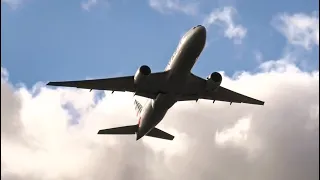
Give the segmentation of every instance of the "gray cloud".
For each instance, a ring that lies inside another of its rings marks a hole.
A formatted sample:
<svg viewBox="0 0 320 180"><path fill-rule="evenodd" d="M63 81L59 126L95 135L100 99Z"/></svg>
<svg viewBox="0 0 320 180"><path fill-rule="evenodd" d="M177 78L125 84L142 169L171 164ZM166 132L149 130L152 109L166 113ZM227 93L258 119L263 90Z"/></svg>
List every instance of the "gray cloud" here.
<svg viewBox="0 0 320 180"><path fill-rule="evenodd" d="M115 93L112 97L108 91L105 97L94 105L94 94L86 91L71 89L54 89L38 86L37 95L32 96L30 91L23 88L13 87L4 77L1 84L1 115L1 127L2 155L1 165L2 179L113 179L117 180L128 179L191 179L198 179L209 180L215 179L244 180L299 180L303 179L314 180L319 179L319 156L318 152L319 130L319 114L317 110L319 105L319 72L310 73L304 72L292 64L280 60L266 62L260 66L260 72L255 74L240 72L238 76L231 79L225 76L222 85L235 90L266 101L266 105L261 107L242 104L214 103L206 101L177 103L168 113L159 127L177 136L173 142L149 138L136 142L134 136L96 136L97 129L136 123L132 101L132 95L124 93ZM69 111L62 105L67 102L71 103L80 115L79 124L72 126L68 123L72 117ZM23 133L27 136L16 136ZM10 137L15 137L18 141Z"/></svg>

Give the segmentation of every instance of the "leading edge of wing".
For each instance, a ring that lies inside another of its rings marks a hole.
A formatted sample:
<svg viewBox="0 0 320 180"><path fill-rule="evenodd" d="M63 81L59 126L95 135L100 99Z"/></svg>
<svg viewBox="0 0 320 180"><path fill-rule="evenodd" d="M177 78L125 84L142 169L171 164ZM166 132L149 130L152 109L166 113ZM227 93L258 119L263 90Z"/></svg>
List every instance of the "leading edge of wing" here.
<svg viewBox="0 0 320 180"><path fill-rule="evenodd" d="M47 85L52 86L71 87L87 89L105 90L120 91L129 91L133 92L135 89L134 87L133 76L126 76L122 77L111 78L97 79L87 80L67 81L55 81L47 83Z"/></svg>
<svg viewBox="0 0 320 180"><path fill-rule="evenodd" d="M60 81L50 82L46 85L53 86L72 87L88 89L104 90L119 91L124 91L135 92L134 76L124 76L122 77L118 77L99 79L84 80L68 81ZM161 91L162 86L164 86L165 78L168 72L154 72L156 73L151 73L143 84L141 88L142 92L151 93L155 93Z"/></svg>
<svg viewBox="0 0 320 180"><path fill-rule="evenodd" d="M130 80L130 77L123 77L128 79L124 80L126 79L116 78L119 79L115 81L114 82L115 78L111 79L96 79L90 80L70 81L64 81L50 82L46 84L50 86L71 87L86 89L103 90L126 92L133 92L136 94L135 95L153 99L156 98L157 94L153 89L148 89L150 90L136 92L136 90L133 83L133 80ZM122 82L116 82L118 81L124 81Z"/></svg>
<svg viewBox="0 0 320 180"><path fill-rule="evenodd" d="M157 72L155 73L151 73L143 84L139 87L139 91L137 91L134 81L134 76L128 76L118 77L99 79L86 80L68 81L56 81L47 83L47 85L52 86L71 87L87 89L100 90L118 91L127 92L134 92L136 95L148 98L155 98L159 92L165 91L165 84L166 76L168 72Z"/></svg>

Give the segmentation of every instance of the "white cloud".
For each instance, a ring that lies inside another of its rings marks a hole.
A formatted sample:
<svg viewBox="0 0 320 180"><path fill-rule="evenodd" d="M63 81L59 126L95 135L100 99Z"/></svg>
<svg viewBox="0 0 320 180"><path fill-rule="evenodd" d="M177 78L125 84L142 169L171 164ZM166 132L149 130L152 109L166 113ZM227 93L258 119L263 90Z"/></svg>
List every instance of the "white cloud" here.
<svg viewBox="0 0 320 180"><path fill-rule="evenodd" d="M83 9L87 11L90 11L91 8L97 5L98 1L96 0L88 0L86 1L81 3L82 10Z"/></svg>
<svg viewBox="0 0 320 180"><path fill-rule="evenodd" d="M1 67L1 79L5 80L6 82L8 79L8 72L5 68Z"/></svg>
<svg viewBox="0 0 320 180"><path fill-rule="evenodd" d="M310 14L299 13L290 15L290 14L285 13L278 16L274 19L273 24L276 28L278 30L285 36L290 44L294 45L301 46L308 50L312 48L313 45L319 46L319 13L318 11L308 15Z"/></svg>
<svg viewBox="0 0 320 180"><path fill-rule="evenodd" d="M246 141L247 139L247 133L250 128L250 123L251 119L246 117L246 118L239 119L237 123L232 128L226 129L220 132L216 132L216 136L215 138L217 143L220 144L224 144L229 141L230 142L236 143L236 144L242 141Z"/></svg>
<svg viewBox="0 0 320 180"><path fill-rule="evenodd" d="M194 1L190 1L172 0L149 0L149 4L151 7L152 8L162 13L181 12L189 15L193 15L197 14L198 10L198 2Z"/></svg>
<svg viewBox="0 0 320 180"><path fill-rule="evenodd" d="M1 4L5 4L9 6L14 9L16 9L22 2L22 0L1 0Z"/></svg>
<svg viewBox="0 0 320 180"><path fill-rule="evenodd" d="M262 64L258 73L240 72L237 77L232 78L225 76L222 85L234 90L266 101L265 106L258 106L217 102L213 104L209 101L187 102L177 103L168 113L159 126L164 130L175 135L174 141L166 141L145 137L140 141L135 141L135 136L100 136L96 134L99 129L137 123L135 117L132 94L128 93L115 93L111 96L108 91L105 97L95 104L94 99L95 93L84 90L65 88L53 89L37 85L37 96L23 87L16 87L11 85L6 74L2 70L1 89L1 151L2 155L1 164L2 179L46 179L50 180L63 179L134 179L196 179L263 180L278 179L285 180L318 179L319 157L318 149L319 145L319 115L318 111L319 103L319 72L304 72L294 65L284 60L268 61ZM63 106L68 103L73 106L79 115L77 119L79 123L71 126L70 122L74 117L72 111Z"/></svg>
<svg viewBox="0 0 320 180"><path fill-rule="evenodd" d="M223 8L218 8L213 10L205 19L203 23L207 28L209 28L213 25L222 26L224 29L224 36L235 41L233 43L240 44L247 33L247 29L243 26L239 24L235 24L233 17L234 19L234 17L237 13L236 9L232 7L225 7Z"/></svg>
<svg viewBox="0 0 320 180"><path fill-rule="evenodd" d="M254 51L255 60L259 63L262 63L263 61L263 54L259 51Z"/></svg>

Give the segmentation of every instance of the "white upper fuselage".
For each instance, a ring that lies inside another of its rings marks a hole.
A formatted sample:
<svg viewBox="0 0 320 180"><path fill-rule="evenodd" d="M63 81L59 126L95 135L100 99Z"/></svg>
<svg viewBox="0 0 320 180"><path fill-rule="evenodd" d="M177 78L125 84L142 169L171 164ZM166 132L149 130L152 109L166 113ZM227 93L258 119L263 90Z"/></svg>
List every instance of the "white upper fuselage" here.
<svg viewBox="0 0 320 180"><path fill-rule="evenodd" d="M160 94L154 99L150 99L147 104L144 108L140 116L139 122L139 128L137 132L137 139L139 139L146 134L151 130L162 120L169 108L170 108L177 102L175 98L177 92L182 91L185 86L187 78L191 74L191 70L197 60L203 49L205 45L206 39L206 30L204 26L198 25L189 30L182 38L177 48L167 66L164 71L168 71L167 83L171 85L170 86L169 93L164 94Z"/></svg>

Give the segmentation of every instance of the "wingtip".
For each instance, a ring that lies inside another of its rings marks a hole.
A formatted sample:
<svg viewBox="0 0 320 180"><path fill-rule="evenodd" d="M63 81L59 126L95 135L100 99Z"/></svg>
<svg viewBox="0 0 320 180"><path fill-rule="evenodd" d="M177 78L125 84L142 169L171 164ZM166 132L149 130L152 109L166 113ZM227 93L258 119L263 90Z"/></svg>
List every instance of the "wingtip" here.
<svg viewBox="0 0 320 180"><path fill-rule="evenodd" d="M59 82L49 82L45 85L50 86L59 86L60 85Z"/></svg>
<svg viewBox="0 0 320 180"><path fill-rule="evenodd" d="M53 82L49 82L45 85L49 86L47 85L51 86L55 84Z"/></svg>

